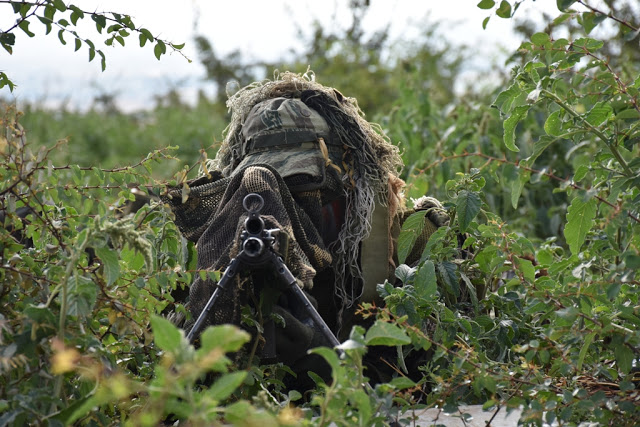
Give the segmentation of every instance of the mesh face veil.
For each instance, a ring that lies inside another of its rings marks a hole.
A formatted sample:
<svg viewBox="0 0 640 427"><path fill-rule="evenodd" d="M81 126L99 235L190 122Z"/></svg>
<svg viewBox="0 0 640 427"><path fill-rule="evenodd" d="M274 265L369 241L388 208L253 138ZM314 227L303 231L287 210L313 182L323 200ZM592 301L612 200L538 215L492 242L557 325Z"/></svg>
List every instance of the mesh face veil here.
<svg viewBox="0 0 640 427"><path fill-rule="evenodd" d="M240 90L229 98L227 105L231 113L231 121L225 131L224 140L215 158L207 165L209 169L219 169L224 176L231 176L237 168L246 166L247 156L248 129L257 123L255 109L274 99L288 99L292 101L281 101L280 105L287 103L309 110L317 128L317 136L321 136L324 142L329 141L329 156L341 185L346 207L344 222L337 239L331 247L336 284L335 290L345 307L351 307L361 297L363 276L359 258L359 248L361 243L371 232L372 217L376 202L395 211L400 203L401 180L397 176L402 165L398 148L391 143L378 126L365 120L355 99L346 97L335 89L321 85L308 75L302 75L286 72L274 80L255 83ZM341 158L337 159L332 146L340 147ZM263 132L268 133L268 126L263 124ZM280 153L279 159L287 158L286 154ZM356 283L346 284L349 277ZM274 154L274 163L278 159Z"/></svg>

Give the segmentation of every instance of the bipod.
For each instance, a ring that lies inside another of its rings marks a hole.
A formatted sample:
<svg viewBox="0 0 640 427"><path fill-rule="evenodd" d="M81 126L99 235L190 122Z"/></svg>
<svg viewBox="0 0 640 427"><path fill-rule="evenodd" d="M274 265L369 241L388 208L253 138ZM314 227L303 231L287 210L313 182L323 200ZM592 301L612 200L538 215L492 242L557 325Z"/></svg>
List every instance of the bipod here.
<svg viewBox="0 0 640 427"><path fill-rule="evenodd" d="M235 258L233 258L218 282L216 288L188 334L187 338L191 344L198 336L205 321L222 291L227 290L229 283L240 271L266 265L271 267L285 284L287 288L304 307L306 312L333 348L341 344L299 286L296 279L286 265L284 261L277 253L274 246L279 229L265 229L265 224L259 213L264 204L263 198L255 193L251 193L243 198L243 207L249 214L244 224L244 229L240 236L242 249ZM254 198L259 207L252 209L248 208ZM342 350L338 349L341 355Z"/></svg>

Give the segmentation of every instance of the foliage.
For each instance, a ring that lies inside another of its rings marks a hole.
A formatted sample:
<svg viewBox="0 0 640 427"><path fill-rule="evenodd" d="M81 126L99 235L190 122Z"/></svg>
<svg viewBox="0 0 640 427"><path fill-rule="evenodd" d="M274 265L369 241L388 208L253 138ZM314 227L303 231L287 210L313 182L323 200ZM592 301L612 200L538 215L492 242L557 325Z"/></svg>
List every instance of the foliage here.
<svg viewBox="0 0 640 427"><path fill-rule="evenodd" d="M538 32L520 47L511 81L493 99L492 108L473 97L438 111L427 97L420 99L410 95L419 78L408 80L397 110L383 122L394 139L406 137L410 196L433 192L445 199L453 221L448 229L441 229L430 240L417 267L401 266L405 287L381 287L387 306L374 311L413 331L413 347L434 349L423 380L427 402L440 405L452 413L460 402L484 404L485 408L524 408L522 421L535 424L558 422L562 424L589 421L612 425L634 425L638 421L636 360L639 352L637 270L639 233L638 95L640 70L627 64L615 69L616 60L598 54L605 42L585 36L593 30L594 20L584 19L595 10L581 13L568 9L574 2L558 2L564 12L556 21L577 20L584 32L573 40ZM457 235L465 236L461 249L471 249L472 258L461 257L452 273L460 280L449 280L450 272L441 265L458 247ZM508 19L515 10L508 3L482 2L480 8L498 7L496 15ZM631 38L636 26L602 12L595 24L615 20ZM420 143L427 138L438 143L428 146ZM411 133L411 129L422 129L422 134Z"/></svg>
<svg viewBox="0 0 640 427"><path fill-rule="evenodd" d="M14 111L7 110L1 123L6 137L2 148L2 257L0 297L2 301L2 414L0 424L48 423L52 425L67 425L75 422L109 424L111 420L124 419L129 425L155 425L169 415L188 418L196 424L208 424L234 409L219 407L245 379L246 371L227 373L232 363L224 353L237 350L248 338L246 333L232 327L221 327L207 330L202 337L202 345L197 351L185 341L184 333L157 314L170 312L186 314L183 305L174 302L174 295L189 285L193 278L194 250L183 241L165 209L155 201L132 213L128 212L136 199L131 184L140 193L158 194L161 186L149 176L150 166L166 157L165 151L154 152L135 166L114 169L86 168L52 165L50 156L57 146L32 152ZM222 373L205 393L193 392L197 382L209 371Z"/></svg>
<svg viewBox="0 0 640 427"><path fill-rule="evenodd" d="M0 197L3 227L0 231L0 388L0 424L103 424L154 425L179 419L194 425L238 424L243 425L379 425L411 422L411 410L432 407L456 414L461 404L479 404L496 414L521 408L521 422L528 425L597 423L605 425L638 425L638 356L640 349L639 269L640 265L639 110L640 71L638 64L600 53L622 37L632 38L637 27L614 13L571 9L587 2L557 1L562 12L546 32L533 32L510 61L514 68L508 82L494 94L483 89L456 99L445 91L447 78L456 79L458 60L419 45L402 61L381 64L401 77L386 82L398 100L380 120L393 141L402 141L408 197L432 194L443 200L451 221L433 234L416 263L398 265L396 286L388 282L377 286L385 306L364 304L359 311L370 320L370 328L355 327L342 347L344 358L326 347L313 350L333 368L330 383L315 375L316 389L308 396L285 388L283 378L291 372L285 365L254 366L231 354L249 340L247 334L229 325L205 330L199 350L185 342L184 334L166 319L187 314L177 298L195 276L194 248L182 240L164 207L153 201L132 214L127 206L142 194L158 194L164 184L153 176L168 169L169 149L158 149L122 168L109 163L83 168L74 163L93 159L64 157L56 145L29 145L17 113L9 109L2 118ZM74 143L85 143L101 129L112 135L118 125L144 140L133 129L145 121L96 109L83 116L84 124L72 127L79 115L57 122L38 111L27 111L27 129L36 129L38 120L47 123L49 134L32 131L37 140L52 134L70 135ZM405 263L423 224L425 212L419 212L405 221L399 240L399 259ZM366 354L389 348L384 361L395 372L391 380L369 385ZM159 107L151 114L164 138L163 123L196 115L195 123L203 120L209 110ZM512 18L520 2L482 0L478 6L503 19ZM593 37L597 24L618 30L609 41ZM451 72L425 76L432 59ZM172 184L184 182L188 168L178 171ZM99 127L114 116L113 127Z"/></svg>
<svg viewBox="0 0 640 427"><path fill-rule="evenodd" d="M178 147L172 152L180 161L168 162L161 168L156 168L154 172L156 177L169 178L184 164L193 165L201 158L201 150L214 149L225 125L224 118L217 115L215 106L202 96L194 107L183 103L177 94L171 92L159 98L154 108L132 114L127 114L120 111L107 99L95 100L91 108L86 112L70 111L62 107L54 113L33 105L24 105L21 122L28 133L30 143L36 146L46 146L52 142L52 135L63 139L67 149L53 151L49 157L55 164L78 164L109 168L135 163L150 152L169 146Z"/></svg>
<svg viewBox="0 0 640 427"><path fill-rule="evenodd" d="M75 52L83 48L87 48L90 63L95 59L96 55L100 57L102 71L106 69L106 57L104 52L89 38L78 32L78 23L90 18L93 22L98 33L106 36L104 43L108 46L115 46L116 42L122 46L126 44L126 39L134 33L138 34L139 43L142 48L148 43L153 46L154 54L158 60L167 50L167 46L173 51L179 52L185 45L172 43L153 35L148 29L137 26L130 15L111 12L101 12L85 10L74 4L67 3L63 0L38 0L31 2L7 0L2 0L0 5L10 7L17 20L12 26L4 30L0 30L0 44L9 54L13 54L16 38L14 32L20 29L30 37L35 37L35 33L29 28L32 23L38 22L44 26L46 34L56 31L61 44L66 45L69 37L73 40ZM0 71L0 88L7 86L12 91L15 85L4 71Z"/></svg>
<svg viewBox="0 0 640 427"><path fill-rule="evenodd" d="M301 25L297 19L291 19L299 44L305 47L298 51L292 51L288 58L275 62L255 61L247 62L240 51L236 50L222 57L216 51L215 42L200 35L194 38L200 61L206 70L207 79L212 81L217 89L216 102L222 115L226 94L250 83L277 74L279 70L311 71L327 86L338 88L346 95L357 99L360 107L372 119L388 113L398 96L398 83L403 81L407 74L421 74L421 90L429 93L438 102L451 101L454 97L455 80L462 66L464 48L450 46L442 27L436 22L422 22L419 29L421 35L412 41L403 41L400 46L390 39L389 25L368 35L363 25L369 11L369 1L350 1L349 6L350 18L346 26L336 25L326 29L319 20L314 19L310 25Z"/></svg>

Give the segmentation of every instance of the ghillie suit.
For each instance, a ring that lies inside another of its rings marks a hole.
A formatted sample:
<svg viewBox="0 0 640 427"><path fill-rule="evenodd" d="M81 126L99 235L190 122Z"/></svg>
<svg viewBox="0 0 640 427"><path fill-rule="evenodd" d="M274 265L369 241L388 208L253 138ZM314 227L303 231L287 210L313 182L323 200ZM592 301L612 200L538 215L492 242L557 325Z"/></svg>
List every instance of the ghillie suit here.
<svg viewBox="0 0 640 427"><path fill-rule="evenodd" d="M404 211L401 190L404 182L397 176L402 165L397 147L391 144L378 127L366 121L355 100L344 96L337 90L323 86L306 76L285 72L279 79L252 84L231 96L227 103L232 115L223 143L214 159L208 164L203 177L188 183L189 192L185 201L183 188L171 189L164 199L174 211L177 225L187 239L197 242L199 270L223 270L239 251L239 237L245 218L242 201L249 192L261 195L265 202L262 211L267 227L281 229L288 238L280 247L281 254L302 288L316 302L319 313L341 341L348 336L357 303L376 299L376 284L392 279L395 268L394 238L397 234ZM299 371L306 369L305 356L308 348L325 343L299 308L289 302L286 294L263 292L273 288L274 276L268 271L254 271L237 279L237 284L217 301L207 320L207 324L231 323L242 324L242 307L252 306L251 317L263 323L261 330L275 318L275 357ZM198 277L191 286L189 300L190 309L194 318L200 314L216 284L211 279ZM424 230L436 230L432 224Z"/></svg>

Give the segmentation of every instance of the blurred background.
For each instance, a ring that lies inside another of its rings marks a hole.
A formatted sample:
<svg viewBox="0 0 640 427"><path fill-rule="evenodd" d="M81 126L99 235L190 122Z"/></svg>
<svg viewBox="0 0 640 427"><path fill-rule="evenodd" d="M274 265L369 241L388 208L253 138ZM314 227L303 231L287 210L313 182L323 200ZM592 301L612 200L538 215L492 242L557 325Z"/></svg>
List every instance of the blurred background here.
<svg viewBox="0 0 640 427"><path fill-rule="evenodd" d="M38 35L32 38L17 30L14 53L0 52L0 64L17 86L11 93L6 86L0 92L0 99L16 105L26 113L22 124L30 130L30 140L35 143L53 143L59 138L70 137L65 162L109 166L137 161L150 151L168 145L180 147L176 155L187 164L194 162L201 148L207 148L219 141L226 121L225 88L228 82L237 81L241 85L264 78L272 78L277 69L304 73L310 66L320 83L338 88L346 95L356 97L370 121L389 113L408 77L419 78L424 93L443 105L468 92L495 89L504 78L504 62L520 43L522 31L509 20L493 16L483 30L483 21L490 13L462 0L449 2L344 0L323 2L297 1L261 2L257 1L211 2L193 0L189 2L111 0L103 1L85 0L79 5L85 9L129 14L137 25L146 27L157 37L177 44L184 43L183 55L173 52L156 59L151 47L140 48L136 36L126 40L125 46L102 47L106 55L106 70L102 73L99 61L88 62L86 48L74 53L72 42L62 45L54 31L45 37L43 26L31 29ZM555 8L555 0L524 3L518 14L540 24L544 10ZM92 20L78 21L78 32L100 44L106 36L96 35ZM0 29L9 27L15 18L12 13L0 13ZM0 6L10 12L9 5Z"/></svg>
<svg viewBox="0 0 640 427"><path fill-rule="evenodd" d="M195 102L200 91L211 98L217 96L219 83L226 77L233 77L241 67L246 77L263 77L272 73L273 69L334 56L348 43L361 44L361 49L375 51L385 65L402 59L418 49L441 49L446 46L456 49L465 46L474 48L461 70L467 81L473 80L475 73L493 68L518 46L521 39L510 21L496 17L483 30L482 21L489 13L464 0L444 2L405 0L379 1L347 0L320 2L284 0L266 3L257 1L213 2L193 0L177 7L175 2L142 0L134 2L83 0L80 5L87 10L128 13L140 25L150 29L157 37L176 43L186 43L183 53L194 62L190 62L179 54L168 55L158 62L151 51L139 48L137 40L128 40L125 47L117 45L104 51L108 56L107 69L102 73L98 64L88 62L86 54L73 54L72 42L65 46L59 42L54 32L48 37L29 38L23 31L17 31L16 48L12 56L2 51L3 68L11 72L18 87L12 96L20 102L37 103L43 106L83 109L90 107L93 100L105 94L114 96L117 107L125 112L152 108L155 98L175 89L185 101ZM519 14L540 20L541 11L555 9L555 0L541 0L522 4ZM0 14L0 28L8 28L15 18L10 13ZM79 28L90 35L93 23L79 21ZM32 28L39 35L45 31L43 26L39 31ZM319 51L331 47L331 52ZM430 46L424 46L428 37Z"/></svg>
<svg viewBox="0 0 640 427"><path fill-rule="evenodd" d="M232 89L265 78L272 78L277 70L304 73L310 68L321 83L357 99L368 120L380 123L392 142L400 146L406 164L401 176L408 182L407 195L414 198L427 193L446 200L445 184L457 173L479 168L494 184L484 192L489 209L541 237L559 235L566 206L566 195L552 192L560 184L548 181L543 172L530 179L535 185L524 189L518 178L517 157L504 149L502 119L492 104L499 92L510 86L510 69L525 62L517 47L537 31L547 31L554 37L583 37L582 26L559 11L554 0L514 2L505 13L496 6L480 9L475 1L343 0L323 2L297 1L171 2L167 0L107 1L84 0L79 4L87 10L126 13L157 37L176 44L186 43L181 53L169 50L158 61L151 46L140 47L136 36L125 39L125 46L104 47L105 34L97 34L90 18L78 23L78 32L94 40L106 55L106 70L102 73L99 61L88 62L86 47L74 53L73 43L62 44L54 32L45 37L43 25L32 24L33 38L17 30L13 55L0 51L0 65L17 86L12 93L6 86L0 90L0 99L24 111L22 122L31 144L50 146L62 138L67 145L51 154L56 163L110 168L139 162L154 150L172 146L175 159L152 172L162 180L197 163L203 149L213 158L227 122L226 91L229 81ZM610 56L614 67L619 65L632 74L640 60L637 40L617 36L620 29L607 22L589 34L607 41L604 54ZM538 159L541 171L552 170L561 177L571 174L574 162L594 153L580 152L568 161L572 148L568 143L557 145ZM527 116L519 155L525 159L538 136L543 134L544 112ZM637 23L640 15L635 0L594 1L590 4ZM15 19L9 5L0 4L0 29L7 29ZM512 161L499 168L500 162L487 160L487 155ZM577 11L585 10L579 2L571 6Z"/></svg>

